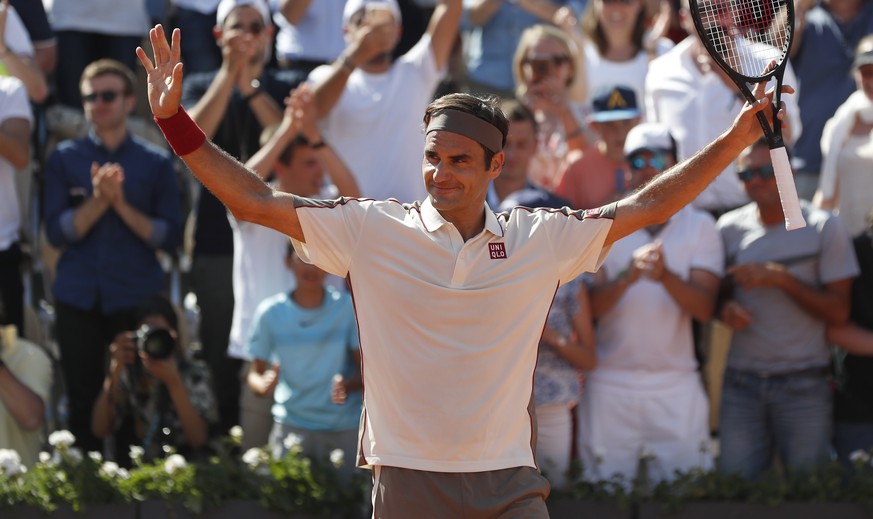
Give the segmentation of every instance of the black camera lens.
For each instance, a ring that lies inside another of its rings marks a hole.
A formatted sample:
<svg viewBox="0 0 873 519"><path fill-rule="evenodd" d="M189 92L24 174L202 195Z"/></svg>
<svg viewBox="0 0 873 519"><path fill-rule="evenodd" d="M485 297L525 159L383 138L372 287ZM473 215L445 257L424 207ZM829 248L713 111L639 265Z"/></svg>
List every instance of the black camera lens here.
<svg viewBox="0 0 873 519"><path fill-rule="evenodd" d="M137 332L137 345L139 350L145 352L151 359L166 359L172 355L176 346L175 340L170 331L160 328L152 328L147 325L143 325Z"/></svg>

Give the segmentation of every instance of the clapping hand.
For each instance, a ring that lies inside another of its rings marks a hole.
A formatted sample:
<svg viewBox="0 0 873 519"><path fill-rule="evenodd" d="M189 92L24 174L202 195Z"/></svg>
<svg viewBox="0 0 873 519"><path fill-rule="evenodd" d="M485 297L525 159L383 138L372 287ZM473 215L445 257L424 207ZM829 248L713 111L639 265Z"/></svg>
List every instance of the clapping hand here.
<svg viewBox="0 0 873 519"><path fill-rule="evenodd" d="M183 65L180 58L180 29L174 29L172 35L172 46L168 43L162 25L158 24L149 31L149 38L153 49L154 63L149 59L142 47L137 47L136 52L139 59L147 73L148 81L148 97L151 110L155 117L162 119L171 117L177 113L181 104L182 88Z"/></svg>
<svg viewBox="0 0 873 519"><path fill-rule="evenodd" d="M120 164L114 163L107 163L102 166L95 162L92 162L91 169L91 178L94 197L103 201L109 205L114 206L124 199L122 186L124 181L124 171Z"/></svg>

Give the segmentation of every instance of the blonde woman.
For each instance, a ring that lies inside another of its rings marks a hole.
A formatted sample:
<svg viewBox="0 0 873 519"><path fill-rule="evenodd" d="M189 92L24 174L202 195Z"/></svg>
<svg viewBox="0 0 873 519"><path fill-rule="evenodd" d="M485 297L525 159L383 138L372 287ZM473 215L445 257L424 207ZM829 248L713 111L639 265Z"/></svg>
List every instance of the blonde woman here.
<svg viewBox="0 0 873 519"><path fill-rule="evenodd" d="M550 25L536 25L523 32L514 57L513 68L516 84L516 94L519 100L534 112L538 127L538 149L530 169L529 180L552 192L558 181L557 177L567 153L572 150L581 150L586 146L587 138L585 126L579 122L584 120L583 104L574 101L571 91L577 76L578 66L576 46L562 30Z"/></svg>

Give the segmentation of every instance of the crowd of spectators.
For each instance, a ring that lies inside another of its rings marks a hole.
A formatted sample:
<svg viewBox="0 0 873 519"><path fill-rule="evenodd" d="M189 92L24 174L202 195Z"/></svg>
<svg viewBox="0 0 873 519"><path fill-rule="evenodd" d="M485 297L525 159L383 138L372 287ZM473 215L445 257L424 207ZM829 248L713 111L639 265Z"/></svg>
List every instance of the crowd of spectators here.
<svg viewBox="0 0 873 519"><path fill-rule="evenodd" d="M154 23L182 29L185 79L182 104L211 140L282 191L313 198L362 197L414 202L426 196L420 173L423 143L420 115L437 93L460 91L501 97L510 123L503 172L491 185L486 202L497 212L511 206L593 208L615 201L699 150L728 126L746 101L706 52L693 30L687 0L135 0L120 8L114 0L0 0L0 325L0 448L18 449L25 463L33 463L47 433L64 427L74 433L80 447L125 463L129 444L143 445L154 456L167 444L195 456L238 423L243 426L245 447L267 445L282 455L289 433L303 438L306 454L322 458L335 446L353 453L362 386L354 311L345 281L327 275L290 254L286 235L232 218L218 199L187 176L142 109L145 80L134 55ZM854 449L873 449L871 240L873 225L873 0L795 0L798 31L785 81L798 91L785 97L789 118L785 133L808 227L786 232L765 142L752 146L692 203L663 225L641 230L615 243L598 272L560 287L541 338L535 384L539 464L555 488L564 485L573 458L581 458L584 478L672 478L675 470L715 467L753 479L776 462L785 470L806 470L833 456L846 461ZM702 376L716 343L728 349L723 381Z"/></svg>

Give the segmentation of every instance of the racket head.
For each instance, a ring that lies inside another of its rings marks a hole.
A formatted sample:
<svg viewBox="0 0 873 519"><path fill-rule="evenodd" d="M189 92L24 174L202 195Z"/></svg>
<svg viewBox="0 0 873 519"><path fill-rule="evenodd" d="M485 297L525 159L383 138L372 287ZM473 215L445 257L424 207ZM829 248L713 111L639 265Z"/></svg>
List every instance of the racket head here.
<svg viewBox="0 0 873 519"><path fill-rule="evenodd" d="M758 83L776 76L780 79L786 65L793 39L794 19L794 0L689 0L691 16L699 37L709 54L724 71L736 81L748 83ZM765 65L775 60L776 66L766 71Z"/></svg>

